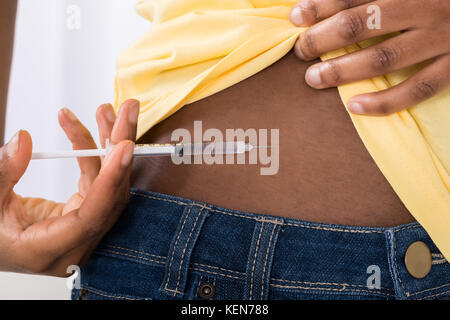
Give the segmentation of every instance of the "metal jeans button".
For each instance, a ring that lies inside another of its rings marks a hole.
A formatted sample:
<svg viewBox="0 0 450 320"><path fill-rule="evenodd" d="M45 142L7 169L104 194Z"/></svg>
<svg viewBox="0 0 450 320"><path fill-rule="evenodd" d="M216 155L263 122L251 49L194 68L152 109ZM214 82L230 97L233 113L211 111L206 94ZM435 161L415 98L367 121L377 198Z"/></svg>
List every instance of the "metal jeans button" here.
<svg viewBox="0 0 450 320"><path fill-rule="evenodd" d="M418 241L411 244L408 248L405 255L405 264L408 271L411 276L418 279L422 279L428 275L431 269L432 263L432 258L431 251L425 243L421 241Z"/></svg>
<svg viewBox="0 0 450 320"><path fill-rule="evenodd" d="M214 296L215 292L215 287L211 283L205 282L201 284L200 285L198 289L198 294L201 298L206 299L210 299Z"/></svg>

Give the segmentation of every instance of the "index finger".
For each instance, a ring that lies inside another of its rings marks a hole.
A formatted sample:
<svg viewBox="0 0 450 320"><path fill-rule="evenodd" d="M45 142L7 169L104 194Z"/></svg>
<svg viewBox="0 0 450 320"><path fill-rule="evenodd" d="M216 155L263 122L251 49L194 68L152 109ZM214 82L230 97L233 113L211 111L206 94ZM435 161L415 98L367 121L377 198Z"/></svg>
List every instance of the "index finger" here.
<svg viewBox="0 0 450 320"><path fill-rule="evenodd" d="M136 141L137 126L140 104L138 100L131 99L124 102L121 106L115 123L111 133L111 143L115 144L127 139L132 141Z"/></svg>

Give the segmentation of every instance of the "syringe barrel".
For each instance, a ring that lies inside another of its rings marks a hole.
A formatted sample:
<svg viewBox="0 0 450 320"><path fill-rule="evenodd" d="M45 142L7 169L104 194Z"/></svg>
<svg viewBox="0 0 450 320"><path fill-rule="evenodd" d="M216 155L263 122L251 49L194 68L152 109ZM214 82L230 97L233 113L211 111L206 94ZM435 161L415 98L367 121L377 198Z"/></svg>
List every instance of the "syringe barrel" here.
<svg viewBox="0 0 450 320"><path fill-rule="evenodd" d="M135 146L134 155L135 157L156 156L169 156L176 153L176 145L137 145Z"/></svg>
<svg viewBox="0 0 450 320"><path fill-rule="evenodd" d="M183 144L183 150L182 155L215 155L238 154L244 154L247 150L245 142L241 141L237 142L209 142L203 143Z"/></svg>

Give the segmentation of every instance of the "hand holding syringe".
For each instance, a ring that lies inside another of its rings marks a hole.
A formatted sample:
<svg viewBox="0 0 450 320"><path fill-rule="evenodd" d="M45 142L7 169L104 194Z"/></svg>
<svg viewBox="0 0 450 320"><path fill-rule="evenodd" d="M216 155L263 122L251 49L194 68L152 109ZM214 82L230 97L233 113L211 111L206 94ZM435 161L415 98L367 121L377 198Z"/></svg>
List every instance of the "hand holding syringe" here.
<svg viewBox="0 0 450 320"><path fill-rule="evenodd" d="M16 183L20 181L28 166L32 151L32 138L26 131L20 131L4 146L0 150L0 271L6 271L53 275L61 277L67 276L67 266L83 264L99 241L114 224L126 205L130 190L130 178L139 109L138 101L128 100L121 107L117 117L111 105L102 105L97 112L97 120L99 127L100 140L103 145L107 137L116 145L110 155L102 161L99 157L78 158L80 174L75 193L65 202L57 202L39 197L21 197L14 189ZM94 149L98 155L97 147L91 134L69 110L65 109L58 114L60 124L75 149ZM63 182L64 186L56 185L65 188L70 187L70 182L62 177L53 181ZM46 178L45 173L39 173L42 178ZM54 172L61 175L65 172Z"/></svg>
<svg viewBox="0 0 450 320"><path fill-rule="evenodd" d="M132 156L140 156L169 155L178 153L195 154L207 152L212 144L188 145L157 145L135 146L133 142L136 136L137 122L139 107L138 101L128 100L121 106L117 118L111 105L102 105L97 112L97 121L99 126L100 140L103 145L108 137L114 143L103 149L98 149L91 134L69 110L60 111L59 122L76 150L50 153L32 153L32 138L26 131L21 131L5 146L0 149L0 217L0 271L13 271L66 277L67 265L81 265L87 259L98 242L117 220L126 204L129 194ZM65 204L39 198L22 197L12 190L27 169L31 154L34 159L43 159L77 157L81 173L78 183L78 189ZM242 153L252 150L253 146L240 142L232 142L228 148L222 144L222 152ZM98 157L107 155L110 151L109 156L103 161ZM215 151L220 150L218 145Z"/></svg>

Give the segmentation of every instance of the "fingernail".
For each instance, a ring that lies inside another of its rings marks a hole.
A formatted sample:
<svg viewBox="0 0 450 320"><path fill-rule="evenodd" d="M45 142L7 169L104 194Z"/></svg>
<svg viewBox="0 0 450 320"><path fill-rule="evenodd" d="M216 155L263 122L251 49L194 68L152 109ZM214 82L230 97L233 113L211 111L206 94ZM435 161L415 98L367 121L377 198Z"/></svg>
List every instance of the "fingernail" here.
<svg viewBox="0 0 450 320"><path fill-rule="evenodd" d="M298 26L303 25L304 22L302 10L300 7L296 6L291 10L290 14L290 18L291 22Z"/></svg>
<svg viewBox="0 0 450 320"><path fill-rule="evenodd" d="M106 118L110 123L114 123L115 121L115 114L112 108L108 106L107 108L106 106L106 115L105 113Z"/></svg>
<svg viewBox="0 0 450 320"><path fill-rule="evenodd" d="M133 124L136 124L138 119L140 108L140 103L137 101L136 101L130 106L129 111L129 122Z"/></svg>
<svg viewBox="0 0 450 320"><path fill-rule="evenodd" d="M313 67L309 68L306 74L306 78L305 76L306 81L310 86L315 87L319 87L322 85L322 81L320 72L320 68L317 66L318 67Z"/></svg>
<svg viewBox="0 0 450 320"><path fill-rule="evenodd" d="M127 145L123 152L122 159L122 166L127 167L128 167L132 159L134 150L134 144L131 143Z"/></svg>
<svg viewBox="0 0 450 320"><path fill-rule="evenodd" d="M9 158L12 158L17 153L19 145L19 137L20 131L16 133L7 145L6 148L6 152Z"/></svg>
<svg viewBox="0 0 450 320"><path fill-rule="evenodd" d="M73 113L73 112L66 108L64 108L63 111L66 116L73 122L77 120L76 116Z"/></svg>
<svg viewBox="0 0 450 320"><path fill-rule="evenodd" d="M349 102L348 105L349 110L353 113L358 114L364 114L364 110L363 105L357 102Z"/></svg>

